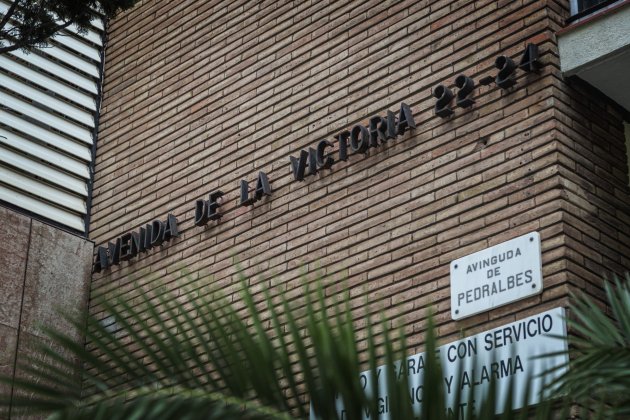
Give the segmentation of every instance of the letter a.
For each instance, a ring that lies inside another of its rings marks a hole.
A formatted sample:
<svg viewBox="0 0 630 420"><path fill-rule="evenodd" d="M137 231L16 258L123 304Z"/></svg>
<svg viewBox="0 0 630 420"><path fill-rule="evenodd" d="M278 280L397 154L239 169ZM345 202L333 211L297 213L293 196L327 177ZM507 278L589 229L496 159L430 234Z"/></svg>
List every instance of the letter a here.
<svg viewBox="0 0 630 420"><path fill-rule="evenodd" d="M400 109L397 127L397 135L403 135L406 130L410 128L415 130L416 126L412 112L409 106L405 103L401 103L401 107Z"/></svg>
<svg viewBox="0 0 630 420"><path fill-rule="evenodd" d="M177 221L176 217L172 214L168 214L166 222L164 224L163 236L163 240L167 241L174 237L179 237L179 234L177 226Z"/></svg>
<svg viewBox="0 0 630 420"><path fill-rule="evenodd" d="M108 259L107 250L105 247L100 246L97 250L95 261L93 267L93 273L99 273L103 269L109 268L109 263Z"/></svg>
<svg viewBox="0 0 630 420"><path fill-rule="evenodd" d="M262 172L259 172L255 193L255 199L258 200L264 195L271 196L271 188L266 173Z"/></svg>

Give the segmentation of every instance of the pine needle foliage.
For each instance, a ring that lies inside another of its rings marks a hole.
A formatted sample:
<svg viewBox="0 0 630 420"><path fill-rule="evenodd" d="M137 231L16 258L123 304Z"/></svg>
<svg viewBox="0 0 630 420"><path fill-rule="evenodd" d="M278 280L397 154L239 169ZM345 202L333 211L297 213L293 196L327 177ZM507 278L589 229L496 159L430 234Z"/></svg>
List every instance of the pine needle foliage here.
<svg viewBox="0 0 630 420"><path fill-rule="evenodd" d="M26 52L36 47L47 47L49 39L62 30L72 25L76 27L80 33L86 33L93 20L112 18L119 12L133 7L135 0L8 0L9 5L0 7L0 54L20 49Z"/></svg>
<svg viewBox="0 0 630 420"><path fill-rule="evenodd" d="M393 366L407 357L403 330L392 329L390 320L383 317L367 317L365 331L358 330L356 312L351 311L348 293L341 300L328 297L319 280L317 288L305 289L300 299L289 299L285 293L262 292L263 298L254 294L242 278L241 300L229 300L217 292L200 294L200 289L177 292L162 290L143 293L133 303L119 298L99 302L107 316L107 323L90 315L87 320L66 316L75 328L85 333L87 346L75 343L67 331L45 330L53 346L40 346L37 354L19 365L20 375L13 384L17 391L0 402L6 407L11 406L12 414L44 413L53 419L279 419L298 418L339 419L343 407L343 419L379 418L378 366ZM553 402L549 401L516 412L510 409L514 394L512 384L504 400L499 401L496 384L492 383L473 411L470 399L457 392L453 401L447 397L431 316L425 338L426 363L424 368L422 402L420 409L411 401L407 373L396 374L396 369L385 369L386 391L389 398L389 419L434 419L493 418L498 411L501 419L549 418ZM580 325L589 333L605 324L618 344L627 343L630 308L626 284L624 295L616 297L607 285L615 316L621 316L619 324L606 324L601 318L591 319L588 305L575 307L586 317ZM608 382L619 399L629 387L619 371ZM576 374L559 386L571 395L584 377ZM612 353L597 366L612 368L620 359ZM367 370L372 392L367 392L359 378ZM560 417L567 418L568 404L552 411ZM465 411L448 410L454 404L468 403ZM609 343L602 337L592 344ZM77 373L77 360L83 368Z"/></svg>

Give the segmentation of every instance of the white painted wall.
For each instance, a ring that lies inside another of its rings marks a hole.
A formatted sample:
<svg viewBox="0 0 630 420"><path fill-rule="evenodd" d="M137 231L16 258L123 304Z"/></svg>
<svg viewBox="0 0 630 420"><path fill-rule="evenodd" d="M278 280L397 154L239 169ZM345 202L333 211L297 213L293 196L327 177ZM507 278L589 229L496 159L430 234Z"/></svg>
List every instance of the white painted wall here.
<svg viewBox="0 0 630 420"><path fill-rule="evenodd" d="M578 22L558 35L558 41L561 69L565 76L577 76L590 84L630 112L630 55L630 1L620 6L597 12L592 16L590 21Z"/></svg>

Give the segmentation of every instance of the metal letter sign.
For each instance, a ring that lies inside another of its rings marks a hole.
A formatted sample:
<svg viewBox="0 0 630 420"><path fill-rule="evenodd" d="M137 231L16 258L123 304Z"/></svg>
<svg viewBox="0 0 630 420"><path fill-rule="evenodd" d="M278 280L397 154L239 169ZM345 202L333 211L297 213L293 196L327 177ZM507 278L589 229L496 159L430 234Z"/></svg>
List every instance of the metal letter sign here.
<svg viewBox="0 0 630 420"><path fill-rule="evenodd" d="M540 236L538 232L532 232L464 257L451 262L450 270L451 286L451 315L453 319L457 320L507 304L542 292L543 287L541 256Z"/></svg>
<svg viewBox="0 0 630 420"><path fill-rule="evenodd" d="M172 214L169 214L164 222L156 220L135 232L129 232L124 234L113 242L108 243L107 248L102 246L98 247L93 266L93 272L97 273L114 265L118 265L122 261L130 260L141 252L147 252L147 250L160 245L164 242L179 236L176 217Z"/></svg>

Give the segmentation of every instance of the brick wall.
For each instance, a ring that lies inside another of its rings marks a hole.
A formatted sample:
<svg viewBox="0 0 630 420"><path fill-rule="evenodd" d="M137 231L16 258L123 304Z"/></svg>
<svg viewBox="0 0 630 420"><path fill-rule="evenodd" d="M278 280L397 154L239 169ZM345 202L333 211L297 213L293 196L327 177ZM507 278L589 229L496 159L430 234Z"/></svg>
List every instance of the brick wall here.
<svg viewBox="0 0 630 420"><path fill-rule="evenodd" d="M410 333L410 352L421 351L426 306L436 307L439 335L446 341L567 304L569 290L582 289L600 297L602 273L622 272L628 267L629 225L627 174L621 113L604 98L581 84L567 84L560 75L554 35L568 15L568 1L420 1L391 3L374 1L304 2L197 2L171 1L143 2L110 24L98 145L90 236L99 246L170 212L177 216L181 236L160 248L93 275L92 298L123 295L129 299L161 283L173 288L191 280L181 277L179 265L189 268L192 279L209 275L207 283L231 293L237 288L234 254L256 291L275 285L298 298L304 282L302 272L326 274L329 294L348 286L354 307L363 309L367 298L374 313L383 305ZM544 293L455 323L450 316L449 261L531 231L539 231L542 237ZM388 110L397 111L403 101L411 106L418 127L398 138L297 182L290 171L289 156L316 144ZM432 89L439 84L451 85L461 72L475 79L496 74L495 57L506 54L517 60L529 42L539 45L543 67L537 74L519 71L515 88L503 90L493 84L476 88L473 108L457 108L451 119L435 117ZM226 193L221 222L194 227L194 202L219 189ZM251 207L238 207L240 179L254 180L260 170L268 174L274 192Z"/></svg>

